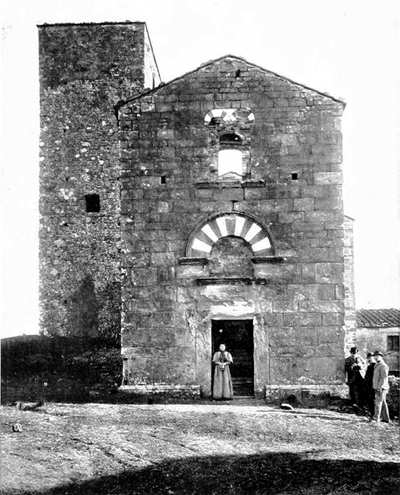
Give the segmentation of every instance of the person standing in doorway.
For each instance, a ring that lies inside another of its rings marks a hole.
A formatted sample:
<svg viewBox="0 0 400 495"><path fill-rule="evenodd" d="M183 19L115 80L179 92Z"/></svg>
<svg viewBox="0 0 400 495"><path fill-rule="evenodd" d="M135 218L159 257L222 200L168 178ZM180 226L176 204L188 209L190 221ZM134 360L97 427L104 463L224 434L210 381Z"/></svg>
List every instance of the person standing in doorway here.
<svg viewBox="0 0 400 495"><path fill-rule="evenodd" d="M350 356L346 357L345 364L346 382L349 387L349 393L352 406L360 407L362 404L362 400L363 386L364 379L361 373L364 365L364 360L359 356L357 347L352 347L350 350Z"/></svg>
<svg viewBox="0 0 400 495"><path fill-rule="evenodd" d="M389 368L383 359L383 354L379 351L375 351L373 355L376 361L376 364L374 368L373 379L373 386L375 393L375 403L373 420L379 423L382 415L382 421L390 423L389 410L386 402L386 398L389 388L388 373L389 375Z"/></svg>
<svg viewBox="0 0 400 495"><path fill-rule="evenodd" d="M375 360L373 355L369 352L367 355L367 368L365 373L364 382L364 405L368 411L371 418L373 417L374 413L374 406L375 394L373 386L373 379L375 364Z"/></svg>
<svg viewBox="0 0 400 495"><path fill-rule="evenodd" d="M233 388L230 370L230 366L233 362L233 359L230 353L226 351L225 345L221 344L218 351L213 355L213 362L215 366L214 373L213 395L213 399L220 400L222 399L229 400L233 399Z"/></svg>

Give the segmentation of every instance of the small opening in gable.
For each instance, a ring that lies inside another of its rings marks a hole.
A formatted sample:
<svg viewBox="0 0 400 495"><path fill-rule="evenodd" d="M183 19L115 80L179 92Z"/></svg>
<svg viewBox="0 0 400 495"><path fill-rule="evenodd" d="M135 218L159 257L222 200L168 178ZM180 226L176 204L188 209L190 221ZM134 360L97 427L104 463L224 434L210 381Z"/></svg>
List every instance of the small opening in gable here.
<svg viewBox="0 0 400 495"><path fill-rule="evenodd" d="M209 122L209 126L216 126L220 123L220 119L216 117L212 117L210 121Z"/></svg>
<svg viewBox="0 0 400 495"><path fill-rule="evenodd" d="M164 175L163 174L160 178L160 184L166 184L167 182L167 177Z"/></svg>
<svg viewBox="0 0 400 495"><path fill-rule="evenodd" d="M291 175L291 179L294 180L298 180L298 174L297 172L293 172Z"/></svg>
<svg viewBox="0 0 400 495"><path fill-rule="evenodd" d="M232 145L230 144L235 144L239 145L242 144L242 140L240 136L238 134L234 133L225 133L220 136L219 140L220 144L227 144Z"/></svg>

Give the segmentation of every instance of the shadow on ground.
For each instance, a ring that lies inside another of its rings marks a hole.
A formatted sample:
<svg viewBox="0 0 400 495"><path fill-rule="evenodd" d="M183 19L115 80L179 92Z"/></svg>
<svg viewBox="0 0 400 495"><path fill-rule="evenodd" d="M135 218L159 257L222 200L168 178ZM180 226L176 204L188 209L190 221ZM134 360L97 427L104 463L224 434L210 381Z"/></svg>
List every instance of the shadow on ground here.
<svg viewBox="0 0 400 495"><path fill-rule="evenodd" d="M396 495L400 494L400 463L345 460L325 460L307 459L307 453L301 455L289 453L269 454L242 456L220 456L196 457L166 461L146 468L125 470L121 474L92 479L79 484L69 484L45 491L32 492L22 491L8 492L14 495L30 494L57 495L97 495L116 494L120 495L147 494L270 494L315 495L319 494L340 495L356 493L361 494L375 494Z"/></svg>

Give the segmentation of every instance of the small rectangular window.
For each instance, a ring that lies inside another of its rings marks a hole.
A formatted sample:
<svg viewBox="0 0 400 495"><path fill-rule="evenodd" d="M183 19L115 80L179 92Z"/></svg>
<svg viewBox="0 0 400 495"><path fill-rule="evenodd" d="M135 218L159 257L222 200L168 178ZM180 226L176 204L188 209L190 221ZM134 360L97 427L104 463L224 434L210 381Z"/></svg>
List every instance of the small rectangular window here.
<svg viewBox="0 0 400 495"><path fill-rule="evenodd" d="M240 150L232 149L228 149L224 150L220 150L218 153L218 176L228 178L241 178L243 174L242 153Z"/></svg>
<svg viewBox="0 0 400 495"><path fill-rule="evenodd" d="M294 180L298 180L298 174L299 173L295 172L291 174L291 179Z"/></svg>
<svg viewBox="0 0 400 495"><path fill-rule="evenodd" d="M400 336L398 335L391 335L387 336L387 350L390 351L399 351L400 349Z"/></svg>
<svg viewBox="0 0 400 495"><path fill-rule="evenodd" d="M167 180L167 177L164 175L163 174L160 178L160 184L166 184Z"/></svg>
<svg viewBox="0 0 400 495"><path fill-rule="evenodd" d="M97 194L86 194L85 197L86 208L86 212L100 212L100 196Z"/></svg>

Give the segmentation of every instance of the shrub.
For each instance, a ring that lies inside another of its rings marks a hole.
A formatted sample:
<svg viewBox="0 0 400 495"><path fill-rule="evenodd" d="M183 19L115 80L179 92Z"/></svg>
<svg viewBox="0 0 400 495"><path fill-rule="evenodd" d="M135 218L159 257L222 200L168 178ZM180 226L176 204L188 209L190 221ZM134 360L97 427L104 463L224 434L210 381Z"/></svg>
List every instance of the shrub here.
<svg viewBox="0 0 400 495"><path fill-rule="evenodd" d="M387 400L391 416L396 417L400 417L400 377L389 376L389 382L390 388L388 393Z"/></svg>
<svg viewBox="0 0 400 495"><path fill-rule="evenodd" d="M2 401L14 400L18 395L18 400L29 400L45 392L47 399L62 400L88 400L90 390L101 391L103 397L115 391L115 387L121 383L122 375L122 362L120 350L112 340L99 338L90 339L71 337L26 336L2 340ZM43 383L47 382L48 386L44 387Z"/></svg>

